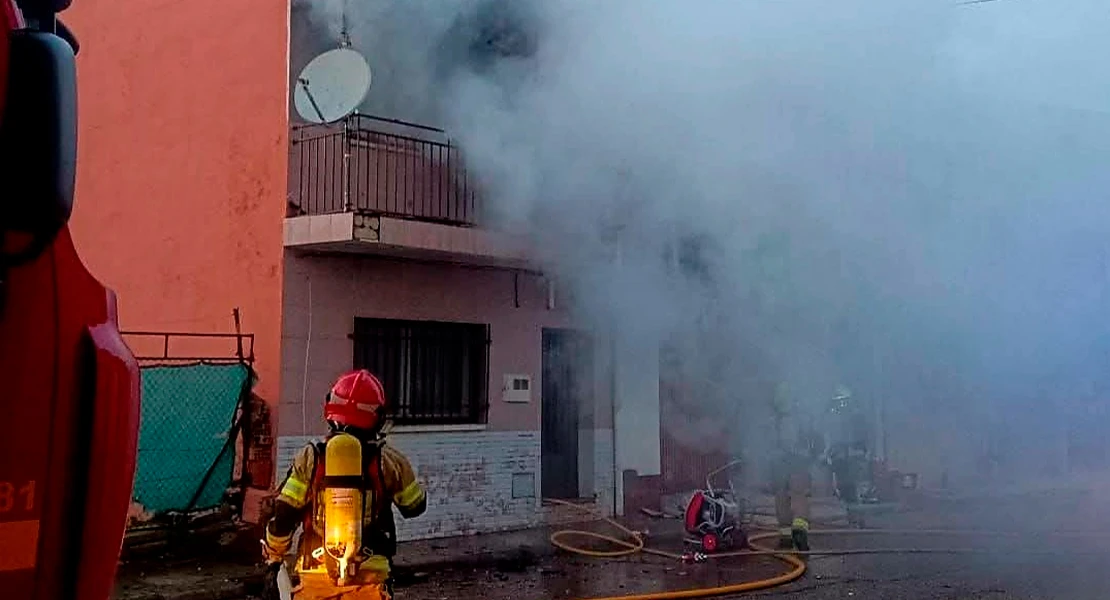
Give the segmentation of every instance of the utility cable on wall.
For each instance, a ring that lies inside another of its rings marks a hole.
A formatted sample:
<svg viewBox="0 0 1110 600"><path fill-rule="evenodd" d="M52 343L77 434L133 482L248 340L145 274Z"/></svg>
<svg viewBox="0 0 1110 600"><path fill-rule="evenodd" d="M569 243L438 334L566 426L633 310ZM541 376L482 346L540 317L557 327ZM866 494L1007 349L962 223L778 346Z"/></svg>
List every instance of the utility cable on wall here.
<svg viewBox="0 0 1110 600"><path fill-rule="evenodd" d="M305 349L305 355L302 379L302 400L301 405L302 427L302 436L308 436L307 421L307 395L312 332L313 320L313 305L311 275L306 275L307 287L307 329Z"/></svg>

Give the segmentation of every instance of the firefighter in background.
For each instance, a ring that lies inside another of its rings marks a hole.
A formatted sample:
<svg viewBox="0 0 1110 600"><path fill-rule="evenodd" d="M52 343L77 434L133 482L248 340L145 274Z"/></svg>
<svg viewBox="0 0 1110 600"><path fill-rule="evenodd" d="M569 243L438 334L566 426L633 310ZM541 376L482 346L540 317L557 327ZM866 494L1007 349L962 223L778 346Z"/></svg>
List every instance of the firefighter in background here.
<svg viewBox="0 0 1110 600"><path fill-rule="evenodd" d="M295 600L392 600L391 569L396 546L392 504L406 520L426 512L426 495L406 457L388 444L382 431L386 401L381 381L364 369L342 375L328 393L323 413L330 430L325 442L308 444L296 455L274 503L274 513L266 528L263 544L265 559L275 573L287 554L296 528L303 524L297 560L299 583L292 593Z"/></svg>
<svg viewBox="0 0 1110 600"><path fill-rule="evenodd" d="M802 418L787 385L782 383L775 390L774 405L776 425L777 450L772 470L773 491L775 500L775 509L780 535L779 546L783 549L809 550L808 534L810 526L810 501L813 487L811 470L817 459L824 450L822 437Z"/></svg>
<svg viewBox="0 0 1110 600"><path fill-rule="evenodd" d="M828 462L833 473L836 493L845 508L850 525L863 526L860 504L877 502L871 475L871 455L867 440L869 430L866 422L853 400L850 390L840 385L833 396L830 412L838 423L835 429L837 433L832 441L828 457Z"/></svg>

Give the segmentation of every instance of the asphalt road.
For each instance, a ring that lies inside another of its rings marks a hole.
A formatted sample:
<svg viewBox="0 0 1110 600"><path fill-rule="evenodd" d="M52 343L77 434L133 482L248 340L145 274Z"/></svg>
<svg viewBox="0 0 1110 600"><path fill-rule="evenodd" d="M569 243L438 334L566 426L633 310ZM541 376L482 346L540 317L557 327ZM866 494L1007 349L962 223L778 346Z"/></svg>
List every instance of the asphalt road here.
<svg viewBox="0 0 1110 600"><path fill-rule="evenodd" d="M1110 597L1110 570L1106 559L1110 553L1009 553L1002 551L955 555L891 555L811 558L807 574L797 582L765 592L750 593L745 596L778 596L803 599L864 598L887 599L1022 599L1103 600ZM590 598L719 585L770 576L781 571L780 563L767 559L726 560L718 564L676 565L653 559L613 561L559 557L515 572L508 570L488 570L437 574L424 582L398 590L399 599L428 599L485 598L489 600L519 600L565 598ZM936 540L920 539L921 546Z"/></svg>

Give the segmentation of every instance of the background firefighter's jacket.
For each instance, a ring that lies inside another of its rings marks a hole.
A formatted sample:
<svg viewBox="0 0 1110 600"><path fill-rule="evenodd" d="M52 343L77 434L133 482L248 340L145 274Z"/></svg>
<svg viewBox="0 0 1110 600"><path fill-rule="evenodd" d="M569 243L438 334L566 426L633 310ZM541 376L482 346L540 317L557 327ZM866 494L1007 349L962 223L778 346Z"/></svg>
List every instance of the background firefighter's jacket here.
<svg viewBox="0 0 1110 600"><path fill-rule="evenodd" d="M416 480L414 470L405 456L382 440L364 444L362 453L365 497L363 521L363 555L390 558L396 553L396 529L391 506L396 505L403 518L414 518L424 513L427 505L426 493ZM266 545L275 550L286 551L298 524L305 524L299 548L301 570L315 569L321 565L311 553L322 544L325 523L322 503L325 443L305 445L296 455L274 503L273 516L266 529ZM330 573L333 565L327 565Z"/></svg>

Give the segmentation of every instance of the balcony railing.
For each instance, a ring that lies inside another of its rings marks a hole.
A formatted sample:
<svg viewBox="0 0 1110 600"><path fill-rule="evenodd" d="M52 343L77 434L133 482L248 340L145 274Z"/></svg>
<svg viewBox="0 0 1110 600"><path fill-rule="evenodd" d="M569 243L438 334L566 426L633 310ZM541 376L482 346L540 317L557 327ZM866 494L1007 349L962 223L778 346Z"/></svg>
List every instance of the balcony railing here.
<svg viewBox="0 0 1110 600"><path fill-rule="evenodd" d="M290 191L290 215L312 215L353 212L465 226L477 225L479 216L477 195L473 182L464 168L461 152L448 140L442 130L394 120L355 114L336 124L295 126L291 138Z"/></svg>

